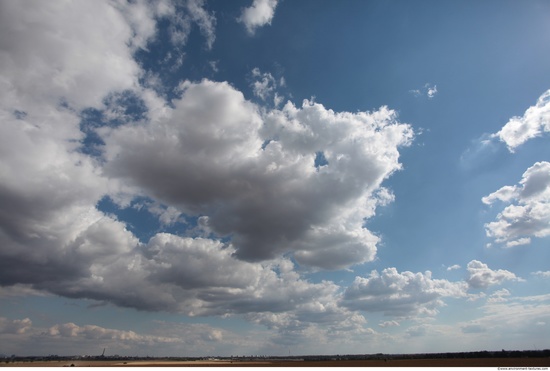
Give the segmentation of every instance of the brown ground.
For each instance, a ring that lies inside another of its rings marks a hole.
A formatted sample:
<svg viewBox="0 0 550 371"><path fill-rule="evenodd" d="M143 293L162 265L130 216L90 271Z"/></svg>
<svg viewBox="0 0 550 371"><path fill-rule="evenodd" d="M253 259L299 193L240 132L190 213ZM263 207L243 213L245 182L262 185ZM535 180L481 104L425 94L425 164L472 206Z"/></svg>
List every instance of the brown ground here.
<svg viewBox="0 0 550 371"><path fill-rule="evenodd" d="M468 358L464 359L420 359L398 360L364 360L320 361L251 361L247 362L235 361L139 361L130 361L126 362L106 360L100 361L59 361L37 362L21 362L4 364L0 367L69 367L72 363L76 367L198 367L540 367L547 370L550 366L550 358Z"/></svg>

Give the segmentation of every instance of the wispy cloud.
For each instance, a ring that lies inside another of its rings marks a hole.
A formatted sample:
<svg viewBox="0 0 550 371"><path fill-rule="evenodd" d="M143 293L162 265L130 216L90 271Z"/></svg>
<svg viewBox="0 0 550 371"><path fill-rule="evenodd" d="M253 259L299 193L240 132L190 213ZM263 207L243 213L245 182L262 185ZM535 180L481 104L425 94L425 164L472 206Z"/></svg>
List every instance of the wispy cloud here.
<svg viewBox="0 0 550 371"><path fill-rule="evenodd" d="M532 276L533 275L543 278L550 278L550 271L535 271L537 272L532 272Z"/></svg>
<svg viewBox="0 0 550 371"><path fill-rule="evenodd" d="M434 98L437 94L438 93L437 86L435 85L431 85L430 83L426 83L422 88L418 89L415 89L408 91L416 97L426 97L430 99Z"/></svg>

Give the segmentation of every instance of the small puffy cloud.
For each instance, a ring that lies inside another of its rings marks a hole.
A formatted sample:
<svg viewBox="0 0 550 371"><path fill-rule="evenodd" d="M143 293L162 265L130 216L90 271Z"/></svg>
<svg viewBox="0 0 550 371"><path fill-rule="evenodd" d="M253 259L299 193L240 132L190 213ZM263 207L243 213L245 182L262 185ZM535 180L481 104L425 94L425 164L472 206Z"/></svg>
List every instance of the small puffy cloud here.
<svg viewBox="0 0 550 371"><path fill-rule="evenodd" d="M457 264L450 266L445 269L448 271L456 270L461 268L461 266Z"/></svg>
<svg viewBox="0 0 550 371"><path fill-rule="evenodd" d="M522 117L513 117L506 123L500 131L492 136L497 137L504 142L512 153L516 148L530 139L538 137L545 133L550 132L550 90L548 90L538 98L536 105L532 106L527 109Z"/></svg>
<svg viewBox="0 0 550 371"><path fill-rule="evenodd" d="M2 317L0 317L0 334L23 334L29 330L32 326L32 321L28 318L12 320Z"/></svg>
<svg viewBox="0 0 550 371"><path fill-rule="evenodd" d="M550 271L537 271L532 273L534 275L543 278L550 278Z"/></svg>
<svg viewBox="0 0 550 371"><path fill-rule="evenodd" d="M498 285L507 280L514 281L523 281L512 272L505 270L493 270L488 267L488 265L476 260L471 260L467 266L468 276L466 281L470 288L477 289L481 289L486 288L492 285Z"/></svg>
<svg viewBox="0 0 550 371"><path fill-rule="evenodd" d="M427 94L428 98L432 98L436 95L438 91L437 90L437 86L435 85L431 86L431 87L427 85L426 87L427 91L426 96Z"/></svg>
<svg viewBox="0 0 550 371"><path fill-rule="evenodd" d="M536 163L525 171L519 185L505 186L481 199L484 204L491 205L498 201L509 204L502 212L497 215L497 220L485 225L488 237L494 238L497 243L503 243L507 248L531 243L531 237L545 237L550 236L550 163L545 161Z"/></svg>
<svg viewBox="0 0 550 371"><path fill-rule="evenodd" d="M440 279L432 279L431 272L420 273L414 273L407 271L400 273L394 268L387 268L380 273L373 271L367 278L361 277L356 277L352 285L347 288L343 295L342 305L350 309L371 312L382 312L386 315L402 317L415 316L421 314L432 314L437 313L437 308L443 305L441 298L448 297L465 297L467 286L464 282L452 282Z"/></svg>
<svg viewBox="0 0 550 371"><path fill-rule="evenodd" d="M437 86L435 85L431 85L430 83L426 83L422 88L418 89L415 89L408 91L416 97L422 97L424 96L428 98L428 99L432 99L438 93Z"/></svg>
<svg viewBox="0 0 550 371"><path fill-rule="evenodd" d="M253 35L255 33L256 29L265 25L268 24L270 25L274 15L278 0L254 0L250 7L244 8L241 15L238 19L238 21L244 24L249 34Z"/></svg>

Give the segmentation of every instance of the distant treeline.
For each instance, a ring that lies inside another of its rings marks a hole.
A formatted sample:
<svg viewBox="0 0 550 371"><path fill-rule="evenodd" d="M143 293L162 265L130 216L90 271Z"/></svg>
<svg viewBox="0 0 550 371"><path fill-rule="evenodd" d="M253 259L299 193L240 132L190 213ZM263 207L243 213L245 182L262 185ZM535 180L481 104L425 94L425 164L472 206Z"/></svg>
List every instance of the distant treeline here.
<svg viewBox="0 0 550 371"><path fill-rule="evenodd" d="M386 354L382 353L358 355L341 355L321 356L317 355L301 356L299 358L310 361L317 360L386 360L409 359L452 359L475 358L533 358L550 357L550 349L546 349L544 350L521 350L481 351L467 352L426 353L406 354Z"/></svg>

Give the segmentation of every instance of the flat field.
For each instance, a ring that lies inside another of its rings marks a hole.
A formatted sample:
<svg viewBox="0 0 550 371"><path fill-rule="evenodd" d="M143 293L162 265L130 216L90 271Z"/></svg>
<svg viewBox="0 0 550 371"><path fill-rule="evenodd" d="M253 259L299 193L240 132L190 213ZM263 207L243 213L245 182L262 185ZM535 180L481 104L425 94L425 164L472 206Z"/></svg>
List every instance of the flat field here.
<svg viewBox="0 0 550 371"><path fill-rule="evenodd" d="M141 361L95 360L90 360L31 362L18 362L0 365L0 367L69 367L73 365L77 367L539 367L547 370L550 366L550 357L534 358L500 358L426 359L372 360L348 360L326 361L233 361L226 360L200 361L165 361L161 360Z"/></svg>

